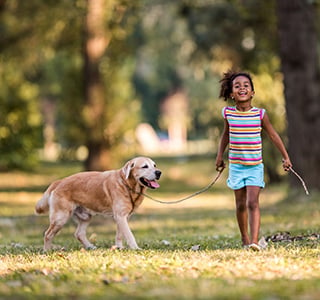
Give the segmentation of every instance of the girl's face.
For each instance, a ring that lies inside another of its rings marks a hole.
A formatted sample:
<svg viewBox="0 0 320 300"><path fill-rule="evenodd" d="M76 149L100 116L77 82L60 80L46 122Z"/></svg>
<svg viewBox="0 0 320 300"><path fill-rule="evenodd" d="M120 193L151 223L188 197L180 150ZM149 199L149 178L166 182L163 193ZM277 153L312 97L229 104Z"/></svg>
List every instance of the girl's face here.
<svg viewBox="0 0 320 300"><path fill-rule="evenodd" d="M254 94L250 81L246 76L242 76L240 75L235 78L232 83L232 89L231 98L235 100L237 102L243 102L251 100Z"/></svg>

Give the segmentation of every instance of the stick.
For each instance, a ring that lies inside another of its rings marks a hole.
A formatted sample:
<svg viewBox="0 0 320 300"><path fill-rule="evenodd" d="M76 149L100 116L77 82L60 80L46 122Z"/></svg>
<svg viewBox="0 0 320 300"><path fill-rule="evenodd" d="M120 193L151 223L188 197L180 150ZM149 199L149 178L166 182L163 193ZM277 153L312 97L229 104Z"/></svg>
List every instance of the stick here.
<svg viewBox="0 0 320 300"><path fill-rule="evenodd" d="M304 181L300 175L295 171L294 171L292 167L289 168L292 173L297 176L297 177L301 182L304 188L306 195L309 195L309 192Z"/></svg>

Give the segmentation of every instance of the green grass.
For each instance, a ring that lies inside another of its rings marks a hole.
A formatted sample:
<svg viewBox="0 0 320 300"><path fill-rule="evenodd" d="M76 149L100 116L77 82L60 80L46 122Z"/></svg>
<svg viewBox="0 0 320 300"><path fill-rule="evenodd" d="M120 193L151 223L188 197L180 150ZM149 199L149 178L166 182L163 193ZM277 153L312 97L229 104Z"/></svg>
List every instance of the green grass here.
<svg viewBox="0 0 320 300"><path fill-rule="evenodd" d="M294 242L269 243L267 250L259 253L247 251L241 248L236 220L232 192L225 187L225 174L211 190L195 198L176 205L162 205L146 199L129 222L142 251L125 250L111 250L114 241L115 225L110 218L96 217L88 229L88 236L98 246L97 250L85 251L72 235L75 229L73 222L68 223L54 241L57 250L43 254L42 249L42 235L48 224L48 216L34 216L33 211L34 205L47 185L53 180L80 170L81 166L74 164L46 164L35 173L27 174L19 172L0 174L0 299L245 299L320 299L320 252L319 239L312 238ZM320 231L320 217L318 196L300 197L300 201L287 198L285 185L266 187L261 196L261 210L262 218L261 235L267 236L282 231L289 231L294 235L309 234ZM165 159L156 162L163 172L160 189L148 193L162 200L177 200L207 185L215 174L213 161L198 158L191 161ZM197 244L201 248L196 251L191 249Z"/></svg>

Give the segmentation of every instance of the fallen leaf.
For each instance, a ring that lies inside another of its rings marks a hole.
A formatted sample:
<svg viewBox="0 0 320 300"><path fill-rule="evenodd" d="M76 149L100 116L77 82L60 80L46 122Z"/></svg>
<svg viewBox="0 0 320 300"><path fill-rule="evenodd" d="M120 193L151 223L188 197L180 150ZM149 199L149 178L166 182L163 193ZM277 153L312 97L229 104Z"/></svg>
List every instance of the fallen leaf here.
<svg viewBox="0 0 320 300"><path fill-rule="evenodd" d="M197 245L193 245L191 248L191 250L195 251L199 251L200 249L200 245L199 244Z"/></svg>
<svg viewBox="0 0 320 300"><path fill-rule="evenodd" d="M162 240L161 243L166 246L169 246L170 244L170 242L166 240Z"/></svg>

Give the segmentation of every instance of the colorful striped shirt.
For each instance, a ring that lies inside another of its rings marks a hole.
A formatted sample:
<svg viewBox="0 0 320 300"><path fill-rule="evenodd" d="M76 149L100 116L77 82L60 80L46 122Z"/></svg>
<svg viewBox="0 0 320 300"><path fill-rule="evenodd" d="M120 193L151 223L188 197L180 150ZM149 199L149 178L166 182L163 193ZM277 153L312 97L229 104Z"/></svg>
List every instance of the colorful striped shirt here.
<svg viewBox="0 0 320 300"><path fill-rule="evenodd" d="M234 107L224 107L222 111L223 116L227 121L229 125L229 162L232 163L246 165L257 165L262 163L262 156L261 121L263 118L265 111L264 109L256 108L254 107L248 111L239 111Z"/></svg>

